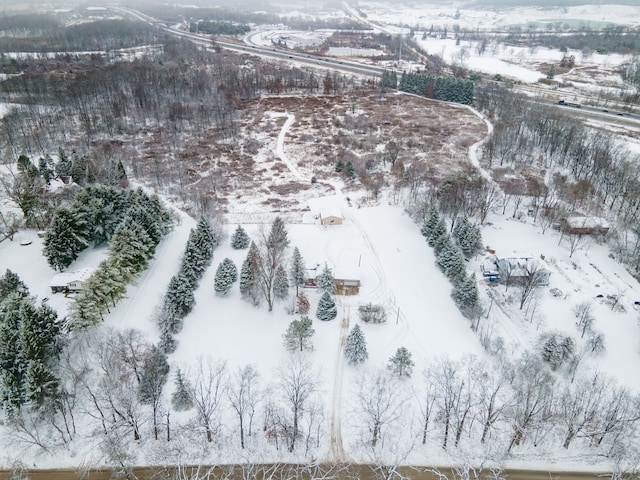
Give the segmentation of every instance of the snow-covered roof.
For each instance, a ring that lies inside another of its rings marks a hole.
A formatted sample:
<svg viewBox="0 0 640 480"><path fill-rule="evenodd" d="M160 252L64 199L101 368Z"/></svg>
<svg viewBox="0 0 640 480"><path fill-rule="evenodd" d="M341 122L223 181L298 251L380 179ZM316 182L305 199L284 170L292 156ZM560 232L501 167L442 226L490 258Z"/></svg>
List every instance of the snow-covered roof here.
<svg viewBox="0 0 640 480"><path fill-rule="evenodd" d="M73 282L84 282L94 273L95 269L89 268L85 268L70 272L63 272L56 275L51 279L50 286L64 286L68 285Z"/></svg>
<svg viewBox="0 0 640 480"><path fill-rule="evenodd" d="M566 218L566 222L569 227L574 228L609 228L609 224L607 220L601 217L589 216L571 216Z"/></svg>

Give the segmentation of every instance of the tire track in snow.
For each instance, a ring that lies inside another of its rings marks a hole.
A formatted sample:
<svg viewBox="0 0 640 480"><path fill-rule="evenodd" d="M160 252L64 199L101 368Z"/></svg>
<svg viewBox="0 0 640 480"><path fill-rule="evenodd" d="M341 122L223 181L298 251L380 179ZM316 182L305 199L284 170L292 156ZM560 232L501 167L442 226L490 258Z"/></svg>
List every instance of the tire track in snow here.
<svg viewBox="0 0 640 480"><path fill-rule="evenodd" d="M332 413L330 429L330 448L334 463L340 463L348 461L343 447L341 431L342 395L342 390L344 371L344 357L343 352L348 333L349 323L349 306L346 306L346 312L343 306L343 316L341 324L337 354L332 399Z"/></svg>

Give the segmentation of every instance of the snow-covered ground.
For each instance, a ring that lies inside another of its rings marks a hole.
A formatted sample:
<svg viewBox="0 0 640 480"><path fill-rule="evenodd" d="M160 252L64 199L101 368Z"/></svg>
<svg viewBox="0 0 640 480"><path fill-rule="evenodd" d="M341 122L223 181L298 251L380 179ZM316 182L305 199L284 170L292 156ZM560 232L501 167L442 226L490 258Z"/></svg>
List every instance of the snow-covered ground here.
<svg viewBox="0 0 640 480"><path fill-rule="evenodd" d="M450 296L451 284L435 265L433 252L423 239L416 224L399 205L390 204L385 195L378 204L353 193L348 201L338 184L333 185L335 194L309 201L310 210L301 223L287 225L292 246L298 246L309 264L326 262L331 265L355 265L362 284L359 296L338 297L338 319L328 322L317 321L314 315L319 293L307 289L316 333L313 339L314 351L306 355L317 368L326 421L338 426L320 452L322 458L335 459L334 438L337 434L348 458L360 461L371 460L361 446L354 410L355 392L359 381L367 371L384 367L397 348L405 345L412 353L416 364L414 386L418 390L423 369L444 357L457 360L470 355L479 360L491 361L466 319L459 313ZM509 208L503 216L497 207L482 230L484 243L503 256L511 256L514 250L525 251L543 260L552 273L549 286L541 289L535 312L520 313L514 301L488 309L489 290L503 291L505 286L490 286L481 280L479 265L488 259L480 256L469 263L469 270L476 273L489 317L481 321L492 326L493 335L503 337L507 353L514 358L537 345L538 337L548 331L561 332L580 343L572 308L587 299L594 303L595 329L604 332L607 349L605 356L586 362L582 368L603 370L638 393L640 385L637 375L640 339L633 302L640 299L637 282L609 257L606 245L590 244L570 257L567 244L558 245L559 233L549 229L544 235L526 214L513 219ZM199 357L225 360L231 372L249 363L256 366L266 385L275 380L276 370L289 356L282 344L282 336L292 318L289 302L277 304L272 313L241 300L237 286L224 298L215 295L213 286L216 267L226 256L240 266L247 252L232 249L226 237L214 253L214 260L196 292L196 305L178 336L178 350L169 357L173 368L191 369ZM141 329L152 341L159 337L153 318L171 276L177 271L181 253L194 220L180 214L176 227L160 244L150 267L128 289L127 296L105 319L104 327ZM40 254L43 241L32 231L21 231L12 240L0 243L1 265L19 274L37 297L49 297L49 303L64 314L71 299L49 293L49 281L55 273ZM358 322L364 330L370 358L362 368L347 367L340 353L341 337ZM384 305L389 317L385 325L363 324L358 317L357 307L369 302ZM295 119L291 114L284 124L276 148L279 157L293 173L305 178L285 156L286 131ZM340 212L344 219L343 225L322 226L316 217L328 205ZM96 266L106 253L103 249L85 252L69 269ZM416 448L410 461L419 463L427 451L431 461L453 461L433 444L425 450ZM625 312L613 311L595 297L620 294ZM39 466L75 465L74 457L53 459L45 455L34 462ZM585 463L560 457L553 459L565 468L589 468ZM251 237L257 238L263 225L245 225ZM540 458L532 456L526 466L541 466ZM225 225L225 232L230 235L237 225ZM551 288L562 292L562 296L551 295ZM31 245L20 245L30 239Z"/></svg>

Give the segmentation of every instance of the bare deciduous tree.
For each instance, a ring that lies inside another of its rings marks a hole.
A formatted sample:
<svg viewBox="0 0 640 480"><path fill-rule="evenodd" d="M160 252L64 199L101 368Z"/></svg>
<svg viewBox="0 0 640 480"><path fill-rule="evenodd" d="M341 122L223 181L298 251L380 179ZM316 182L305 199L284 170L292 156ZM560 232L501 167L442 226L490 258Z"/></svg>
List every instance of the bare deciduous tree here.
<svg viewBox="0 0 640 480"><path fill-rule="evenodd" d="M253 421L257 406L260 400L261 392L259 381L259 374L255 368L251 365L247 365L237 371L229 388L227 394L231 405L238 417L239 423L240 445L243 450L245 447L245 431L248 431L249 437L252 433Z"/></svg>
<svg viewBox="0 0 640 480"><path fill-rule="evenodd" d="M318 377L317 373L313 371L311 363L298 355L292 355L286 363L279 367L277 374L278 379L277 386L279 393L283 400L290 414L282 425L285 430L289 451L293 452L296 445L296 441L300 434L300 427L301 419L304 414L307 403L318 388Z"/></svg>
<svg viewBox="0 0 640 480"><path fill-rule="evenodd" d="M377 369L364 373L357 382L357 398L358 410L357 414L362 416L365 425L370 435L368 442L374 449L384 436L384 428L395 422L401 417L406 401L406 396L402 391L402 383L396 375L390 375L385 369Z"/></svg>
<svg viewBox="0 0 640 480"><path fill-rule="evenodd" d="M217 415L221 406L222 399L227 383L227 373L226 362L222 361L214 361L210 356L205 359L200 357L197 362L196 368L187 375L189 379L188 387L188 391L196 411L198 425L204 429L206 436L207 442L212 442L214 433L217 429Z"/></svg>

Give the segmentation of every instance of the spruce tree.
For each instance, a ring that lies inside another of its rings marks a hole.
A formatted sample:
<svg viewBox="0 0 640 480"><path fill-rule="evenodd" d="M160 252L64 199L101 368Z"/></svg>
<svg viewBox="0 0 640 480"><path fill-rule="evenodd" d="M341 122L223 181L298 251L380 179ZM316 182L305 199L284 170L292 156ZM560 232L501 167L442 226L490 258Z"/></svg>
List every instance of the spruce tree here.
<svg viewBox="0 0 640 480"><path fill-rule="evenodd" d="M305 315L298 320L294 320L290 323L286 332L283 336L284 343L286 350L293 352L293 351L314 350L310 340L315 331L312 327L312 320Z"/></svg>
<svg viewBox="0 0 640 480"><path fill-rule="evenodd" d="M443 236L447 236L447 230L446 223L444 218L440 217L437 222L433 229L429 231L429 235L427 237L427 241L430 247L434 247L437 245L439 238L440 240Z"/></svg>
<svg viewBox="0 0 640 480"><path fill-rule="evenodd" d="M195 232L194 245L200 250L204 263L208 266L213 256L213 252L220 242L217 236L213 231L210 224L204 216L200 216L196 228Z"/></svg>
<svg viewBox="0 0 640 480"><path fill-rule="evenodd" d="M555 335L551 335L544 344L542 350L542 359L550 365L552 370L556 370L560 365L562 361L557 338Z"/></svg>
<svg viewBox="0 0 640 480"><path fill-rule="evenodd" d="M278 215L272 224L270 232L267 238L266 245L268 251L276 253L282 253L289 245L288 235L284 221ZM269 256L276 256L270 254Z"/></svg>
<svg viewBox="0 0 640 480"><path fill-rule="evenodd" d="M451 278L454 284L463 279L466 274L466 266L464 258L459 248L451 242L446 242L443 246L437 257L436 262L444 274Z"/></svg>
<svg viewBox="0 0 640 480"><path fill-rule="evenodd" d="M324 292L328 293L332 295L336 293L336 289L333 272L331 268L325 263L324 267L321 272L316 279L318 288Z"/></svg>
<svg viewBox="0 0 640 480"><path fill-rule="evenodd" d="M236 229L231 238L231 244L232 248L237 249L244 249L248 247L250 243L250 239L243 227L239 224Z"/></svg>
<svg viewBox="0 0 640 480"><path fill-rule="evenodd" d="M394 356L389 359L389 368L392 372L400 377L410 377L412 373L413 366L415 365L412 359L412 355L409 350L405 347L399 347L396 352Z"/></svg>
<svg viewBox="0 0 640 480"><path fill-rule="evenodd" d="M336 305L332 297L328 292L324 292L320 299L317 307L316 316L319 320L324 321L329 321L335 319L337 315L337 310Z"/></svg>
<svg viewBox="0 0 640 480"><path fill-rule="evenodd" d="M163 307L164 313L162 321L167 323L167 330L174 334L178 333L182 328L182 319L188 315L192 310L195 304L195 300L192 289L190 287L189 283L184 276L179 273L171 277L164 299Z"/></svg>
<svg viewBox="0 0 640 480"><path fill-rule="evenodd" d="M438 211L434 204L429 209L427 216L423 223L421 230L421 234L427 239L431 238L431 235L440 220L440 216Z"/></svg>
<svg viewBox="0 0 640 480"><path fill-rule="evenodd" d="M299 287L303 286L305 282L306 278L306 271L304 261L299 249L295 246L292 256L291 269L290 273L293 285L296 287L296 298L299 292Z"/></svg>
<svg viewBox="0 0 640 480"><path fill-rule="evenodd" d="M479 302L479 298L475 273L470 276L466 276L459 282L455 285L452 294L454 301L463 315L468 318L472 319L477 318L481 310Z"/></svg>
<svg viewBox="0 0 640 480"><path fill-rule="evenodd" d="M259 295L258 297L257 286L259 271L260 255L257 246L254 242L251 242L247 255L242 265L240 275L240 290L243 298L250 300L254 303L258 303Z"/></svg>
<svg viewBox="0 0 640 480"><path fill-rule="evenodd" d="M363 333L359 325L356 324L349 334L347 335L345 343L344 352L345 357L350 365L354 365L362 363L368 358L368 354L366 346L366 341Z"/></svg>
<svg viewBox="0 0 640 480"><path fill-rule="evenodd" d="M468 259L472 257L481 249L482 243L480 231L478 227L470 223L466 216L458 219L456 222L454 229L452 233L464 256Z"/></svg>
<svg viewBox="0 0 640 480"><path fill-rule="evenodd" d="M289 284L286 273L282 265L279 265L276 270L274 278L273 287L274 298L282 300L288 296L289 288Z"/></svg>
<svg viewBox="0 0 640 480"><path fill-rule="evenodd" d="M180 369L178 369L175 376L175 389L171 396L171 404L176 411L187 411L193 409L193 401L189 393L189 383L182 373Z"/></svg>
<svg viewBox="0 0 640 480"><path fill-rule="evenodd" d="M215 277L215 290L217 294L224 296L229 292L233 284L237 279L237 269L233 261L226 257L223 262L220 263L217 269Z"/></svg>

